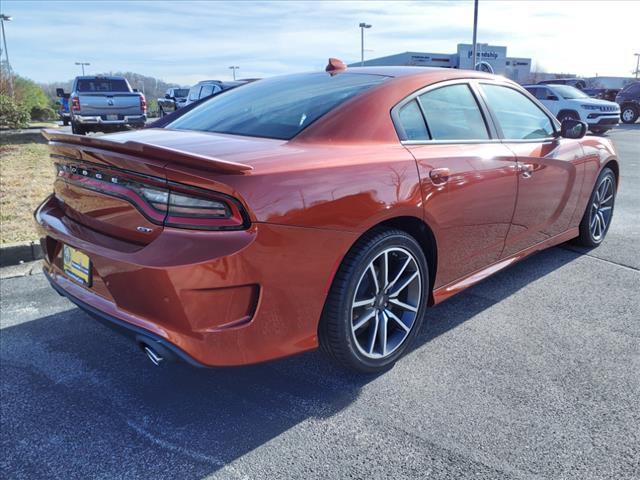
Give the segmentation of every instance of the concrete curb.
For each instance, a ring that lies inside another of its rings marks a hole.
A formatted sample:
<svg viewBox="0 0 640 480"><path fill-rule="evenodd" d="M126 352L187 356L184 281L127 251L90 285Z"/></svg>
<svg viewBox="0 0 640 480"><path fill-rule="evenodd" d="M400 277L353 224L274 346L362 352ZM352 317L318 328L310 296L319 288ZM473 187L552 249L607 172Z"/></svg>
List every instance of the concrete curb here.
<svg viewBox="0 0 640 480"><path fill-rule="evenodd" d="M0 249L0 267L15 265L25 262L29 262L43 258L43 253L39 243L31 241L21 242L1 245Z"/></svg>

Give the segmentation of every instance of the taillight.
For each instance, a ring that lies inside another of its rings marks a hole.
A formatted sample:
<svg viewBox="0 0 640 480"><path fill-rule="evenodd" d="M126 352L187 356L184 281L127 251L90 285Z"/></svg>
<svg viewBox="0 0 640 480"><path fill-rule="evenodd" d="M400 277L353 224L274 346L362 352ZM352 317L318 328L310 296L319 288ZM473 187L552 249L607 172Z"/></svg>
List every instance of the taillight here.
<svg viewBox="0 0 640 480"><path fill-rule="evenodd" d="M71 110L74 111L80 111L80 102L78 97L72 97L71 100Z"/></svg>
<svg viewBox="0 0 640 480"><path fill-rule="evenodd" d="M143 114L145 114L147 110L147 106L146 99L144 96L145 95L140 95L140 107Z"/></svg>
<svg viewBox="0 0 640 480"><path fill-rule="evenodd" d="M63 164L56 164L58 175L85 188L123 199L134 205L148 220L154 223L173 227L206 230L235 230L247 228L248 219L241 205L233 198L220 193L172 182L166 183L163 179L141 178L134 174L119 172L112 174L89 167Z"/></svg>

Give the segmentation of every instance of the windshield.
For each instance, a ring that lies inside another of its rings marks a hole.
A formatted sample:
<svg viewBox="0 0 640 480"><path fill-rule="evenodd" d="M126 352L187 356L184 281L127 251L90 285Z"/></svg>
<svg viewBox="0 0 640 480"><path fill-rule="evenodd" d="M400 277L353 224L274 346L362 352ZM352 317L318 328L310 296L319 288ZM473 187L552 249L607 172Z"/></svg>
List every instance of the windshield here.
<svg viewBox="0 0 640 480"><path fill-rule="evenodd" d="M189 90L187 89L175 89L174 92L174 96L177 97L186 97L188 94Z"/></svg>
<svg viewBox="0 0 640 480"><path fill-rule="evenodd" d="M376 75L343 73L332 76L326 73L309 73L276 77L258 81L216 96L169 124L165 128L193 130L281 139L290 139L316 120L343 102L388 79L388 77Z"/></svg>
<svg viewBox="0 0 640 480"><path fill-rule="evenodd" d="M120 79L94 78L96 79L79 79L77 83L77 92L131 92L125 79Z"/></svg>
<svg viewBox="0 0 640 480"><path fill-rule="evenodd" d="M571 99L590 98L585 93L578 89L574 87L566 85L554 85L552 89L565 99Z"/></svg>

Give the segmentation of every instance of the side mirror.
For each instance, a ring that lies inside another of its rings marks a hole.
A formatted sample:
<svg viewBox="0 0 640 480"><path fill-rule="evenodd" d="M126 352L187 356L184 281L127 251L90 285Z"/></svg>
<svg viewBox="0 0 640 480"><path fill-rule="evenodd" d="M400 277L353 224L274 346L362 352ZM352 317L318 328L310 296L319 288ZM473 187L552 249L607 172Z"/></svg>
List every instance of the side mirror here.
<svg viewBox="0 0 640 480"><path fill-rule="evenodd" d="M133 88L133 92L137 93L140 91L136 88Z"/></svg>
<svg viewBox="0 0 640 480"><path fill-rule="evenodd" d="M171 99L171 97L169 93L166 93L164 96L165 99Z"/></svg>
<svg viewBox="0 0 640 480"><path fill-rule="evenodd" d="M566 138L574 139L578 139L582 138L586 135L588 127L586 123L578 120L570 119L566 119L562 121L561 126L560 136Z"/></svg>
<svg viewBox="0 0 640 480"><path fill-rule="evenodd" d="M64 89L62 88L56 88L56 96L59 97L63 97L64 95Z"/></svg>
<svg viewBox="0 0 640 480"><path fill-rule="evenodd" d="M548 97L547 95L547 100L557 101L559 100L557 96L553 95L549 95Z"/></svg>

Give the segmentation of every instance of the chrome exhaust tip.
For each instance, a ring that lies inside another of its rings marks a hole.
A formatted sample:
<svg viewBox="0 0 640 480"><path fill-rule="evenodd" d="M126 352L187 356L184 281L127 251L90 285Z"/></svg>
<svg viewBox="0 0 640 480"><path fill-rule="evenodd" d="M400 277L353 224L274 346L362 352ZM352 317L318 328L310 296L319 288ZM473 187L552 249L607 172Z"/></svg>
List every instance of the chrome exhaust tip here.
<svg viewBox="0 0 640 480"><path fill-rule="evenodd" d="M149 360L156 366L160 366L164 361L165 360L163 356L158 353L158 352L148 345L144 345L143 348L144 351Z"/></svg>

